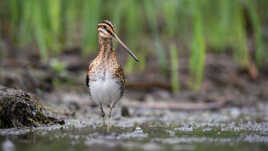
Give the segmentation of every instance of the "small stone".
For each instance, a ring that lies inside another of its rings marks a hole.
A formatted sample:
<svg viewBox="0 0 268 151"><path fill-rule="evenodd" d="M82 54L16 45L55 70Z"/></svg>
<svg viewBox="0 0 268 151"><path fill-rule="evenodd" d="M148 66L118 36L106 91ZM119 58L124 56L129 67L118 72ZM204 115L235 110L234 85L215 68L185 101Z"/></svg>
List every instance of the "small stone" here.
<svg viewBox="0 0 268 151"><path fill-rule="evenodd" d="M130 114L128 108L126 106L122 106L121 113L122 116L125 117L130 117Z"/></svg>
<svg viewBox="0 0 268 151"><path fill-rule="evenodd" d="M13 141L11 141L7 139L8 140L5 140L2 144L2 150L5 151L14 151L15 149L15 147L13 143L11 142Z"/></svg>

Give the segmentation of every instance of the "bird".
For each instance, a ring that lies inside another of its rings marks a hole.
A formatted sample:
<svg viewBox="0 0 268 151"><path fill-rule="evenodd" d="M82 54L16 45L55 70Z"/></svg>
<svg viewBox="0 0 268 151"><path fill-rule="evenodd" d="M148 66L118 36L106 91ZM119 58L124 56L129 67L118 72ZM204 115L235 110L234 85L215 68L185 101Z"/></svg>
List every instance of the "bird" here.
<svg viewBox="0 0 268 151"><path fill-rule="evenodd" d="M108 116L109 120L111 118L113 109L123 95L125 87L125 77L123 69L119 63L113 46L113 38L127 51L129 55L133 57L135 61L140 62L136 56L120 39L115 32L115 27L112 22L107 20L103 20L97 25L98 41L98 46L99 52L95 59L89 64L88 71L86 77L86 84L88 88L90 97L99 107L103 121L104 126L105 124L105 118ZM108 111L108 115L105 111L103 107L107 107Z"/></svg>

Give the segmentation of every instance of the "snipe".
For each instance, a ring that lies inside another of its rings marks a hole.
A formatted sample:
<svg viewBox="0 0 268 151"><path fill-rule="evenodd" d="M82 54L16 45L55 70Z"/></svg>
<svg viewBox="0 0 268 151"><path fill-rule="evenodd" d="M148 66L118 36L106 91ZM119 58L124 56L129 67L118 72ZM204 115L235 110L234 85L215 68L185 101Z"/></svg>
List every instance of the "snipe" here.
<svg viewBox="0 0 268 151"><path fill-rule="evenodd" d="M108 107L109 111L108 112L108 118L111 118L112 110L123 95L125 82L125 78L123 70L118 62L113 46L112 39L117 40L134 59L138 61L137 57L133 53L119 38L116 34L114 30L114 25L109 21L105 20L99 23L97 28L98 32L98 36L99 52L97 56L91 63L89 67L86 79L86 83L89 89L89 93L92 100L96 102L99 106L101 111L104 122L105 122L106 113L105 112L104 107Z"/></svg>

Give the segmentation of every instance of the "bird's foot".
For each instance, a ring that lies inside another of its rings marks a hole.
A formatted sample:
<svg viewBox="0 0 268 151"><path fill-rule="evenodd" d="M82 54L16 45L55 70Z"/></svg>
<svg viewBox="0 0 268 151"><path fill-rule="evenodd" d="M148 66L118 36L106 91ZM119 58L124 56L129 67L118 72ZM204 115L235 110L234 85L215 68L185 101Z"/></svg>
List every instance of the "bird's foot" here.
<svg viewBox="0 0 268 151"><path fill-rule="evenodd" d="M102 126L105 127L106 125L105 116L106 118L105 114L102 104L100 104L100 108L102 119Z"/></svg>

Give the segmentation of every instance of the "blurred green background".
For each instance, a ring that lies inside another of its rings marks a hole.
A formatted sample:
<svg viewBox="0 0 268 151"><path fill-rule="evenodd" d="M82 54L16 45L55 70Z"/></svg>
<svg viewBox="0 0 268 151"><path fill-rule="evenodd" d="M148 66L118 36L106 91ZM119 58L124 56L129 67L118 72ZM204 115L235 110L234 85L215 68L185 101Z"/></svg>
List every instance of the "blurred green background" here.
<svg viewBox="0 0 268 151"><path fill-rule="evenodd" d="M62 51L74 48L82 48L81 58L87 60L89 55L97 51L97 23L104 19L110 20L115 24L117 33L137 55L141 61L138 65L130 58L124 66L126 72L130 74L136 70L142 71L146 69L147 60L149 56L155 57L159 66L159 71L163 73L170 72L173 91L178 91L179 87L179 76L178 69L180 56L187 56L189 59L188 64L193 88L199 88L203 78L204 66L207 52L223 53L230 50L235 62L243 68L248 68L253 63L258 68L262 66L267 62L268 16L268 0L1 0L0 5L0 41L9 41L13 47L17 49L37 46L42 64L46 64L54 58L61 54ZM1 51L5 48L0 46Z"/></svg>

